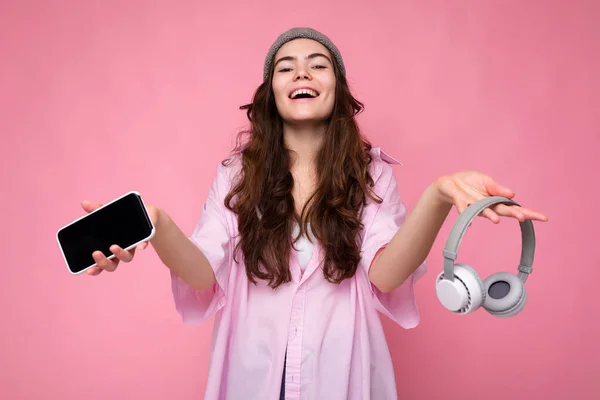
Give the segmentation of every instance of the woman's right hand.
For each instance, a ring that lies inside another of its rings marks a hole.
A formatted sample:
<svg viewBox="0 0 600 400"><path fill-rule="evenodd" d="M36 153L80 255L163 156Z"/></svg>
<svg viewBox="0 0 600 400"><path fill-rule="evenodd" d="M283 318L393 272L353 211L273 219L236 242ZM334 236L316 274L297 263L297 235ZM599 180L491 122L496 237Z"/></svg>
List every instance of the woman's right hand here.
<svg viewBox="0 0 600 400"><path fill-rule="evenodd" d="M142 250L148 247L148 242L146 241L127 251L116 245L111 245L110 250L115 256L113 259L109 259L100 251L93 252L92 255L97 265L90 268L84 272L88 275L98 275L103 271L114 272L121 261L128 263L133 260L136 250ZM158 208L150 205L146 205L147 211L152 223L156 228L159 212ZM82 203L82 207L88 214L102 206L104 204L88 201L84 201Z"/></svg>

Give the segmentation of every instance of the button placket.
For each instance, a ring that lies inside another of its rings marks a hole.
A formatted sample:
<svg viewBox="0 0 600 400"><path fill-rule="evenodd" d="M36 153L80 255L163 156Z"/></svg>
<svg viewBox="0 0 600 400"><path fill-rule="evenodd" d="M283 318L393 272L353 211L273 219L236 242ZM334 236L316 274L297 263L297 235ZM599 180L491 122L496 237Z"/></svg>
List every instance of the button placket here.
<svg viewBox="0 0 600 400"><path fill-rule="evenodd" d="M300 381L301 371L303 327L303 322L305 310L305 292L300 285L297 289L292 304L292 311L290 320L287 351L286 378L286 397L297 398L300 393Z"/></svg>

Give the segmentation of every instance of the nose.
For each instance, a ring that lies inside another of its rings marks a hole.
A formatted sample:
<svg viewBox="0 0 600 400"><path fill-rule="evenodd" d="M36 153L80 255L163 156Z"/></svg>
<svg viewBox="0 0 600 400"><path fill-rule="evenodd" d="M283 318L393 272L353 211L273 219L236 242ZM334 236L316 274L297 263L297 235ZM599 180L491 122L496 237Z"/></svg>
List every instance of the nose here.
<svg viewBox="0 0 600 400"><path fill-rule="evenodd" d="M303 79L311 79L311 77L307 69L304 65L300 65L296 70L296 73L294 77L294 81L297 81Z"/></svg>

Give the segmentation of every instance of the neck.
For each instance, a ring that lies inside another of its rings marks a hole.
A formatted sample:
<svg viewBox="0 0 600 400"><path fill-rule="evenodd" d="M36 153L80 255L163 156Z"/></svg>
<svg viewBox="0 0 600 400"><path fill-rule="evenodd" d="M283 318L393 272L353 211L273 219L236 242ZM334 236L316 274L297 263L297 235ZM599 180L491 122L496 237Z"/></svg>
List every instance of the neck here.
<svg viewBox="0 0 600 400"><path fill-rule="evenodd" d="M287 149L292 150L292 159L295 165L314 165L318 152L321 148L326 130L326 125L312 126L293 126L284 124L283 133L284 144Z"/></svg>

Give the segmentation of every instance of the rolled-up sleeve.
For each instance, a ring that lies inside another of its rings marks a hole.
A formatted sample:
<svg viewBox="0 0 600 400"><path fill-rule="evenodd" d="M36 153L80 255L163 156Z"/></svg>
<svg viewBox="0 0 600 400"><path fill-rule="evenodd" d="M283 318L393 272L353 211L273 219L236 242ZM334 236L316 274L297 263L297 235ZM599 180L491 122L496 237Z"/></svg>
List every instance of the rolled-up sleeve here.
<svg viewBox="0 0 600 400"><path fill-rule="evenodd" d="M197 290L186 283L175 273L171 270L172 291L176 308L184 323L188 325L197 325L213 317L225 304L227 300L228 288L232 257L232 242L226 217L226 209L223 202L229 186L229 179L223 166L219 165L216 175L210 188L204 205L202 214L189 239L201 250L208 260L214 272L217 281L210 288L203 290Z"/></svg>
<svg viewBox="0 0 600 400"><path fill-rule="evenodd" d="M370 266L376 255L380 250L386 247L399 229L406 217L406 207L400 196L395 178L390 165L384 163L378 185L380 196L383 201L371 213L370 222L362 242L362 256L361 263L367 274L367 280ZM370 289L376 309L406 329L417 327L420 318L416 302L414 290L414 283L427 272L427 268L425 260L399 287L388 293L381 292L376 286L369 282Z"/></svg>

